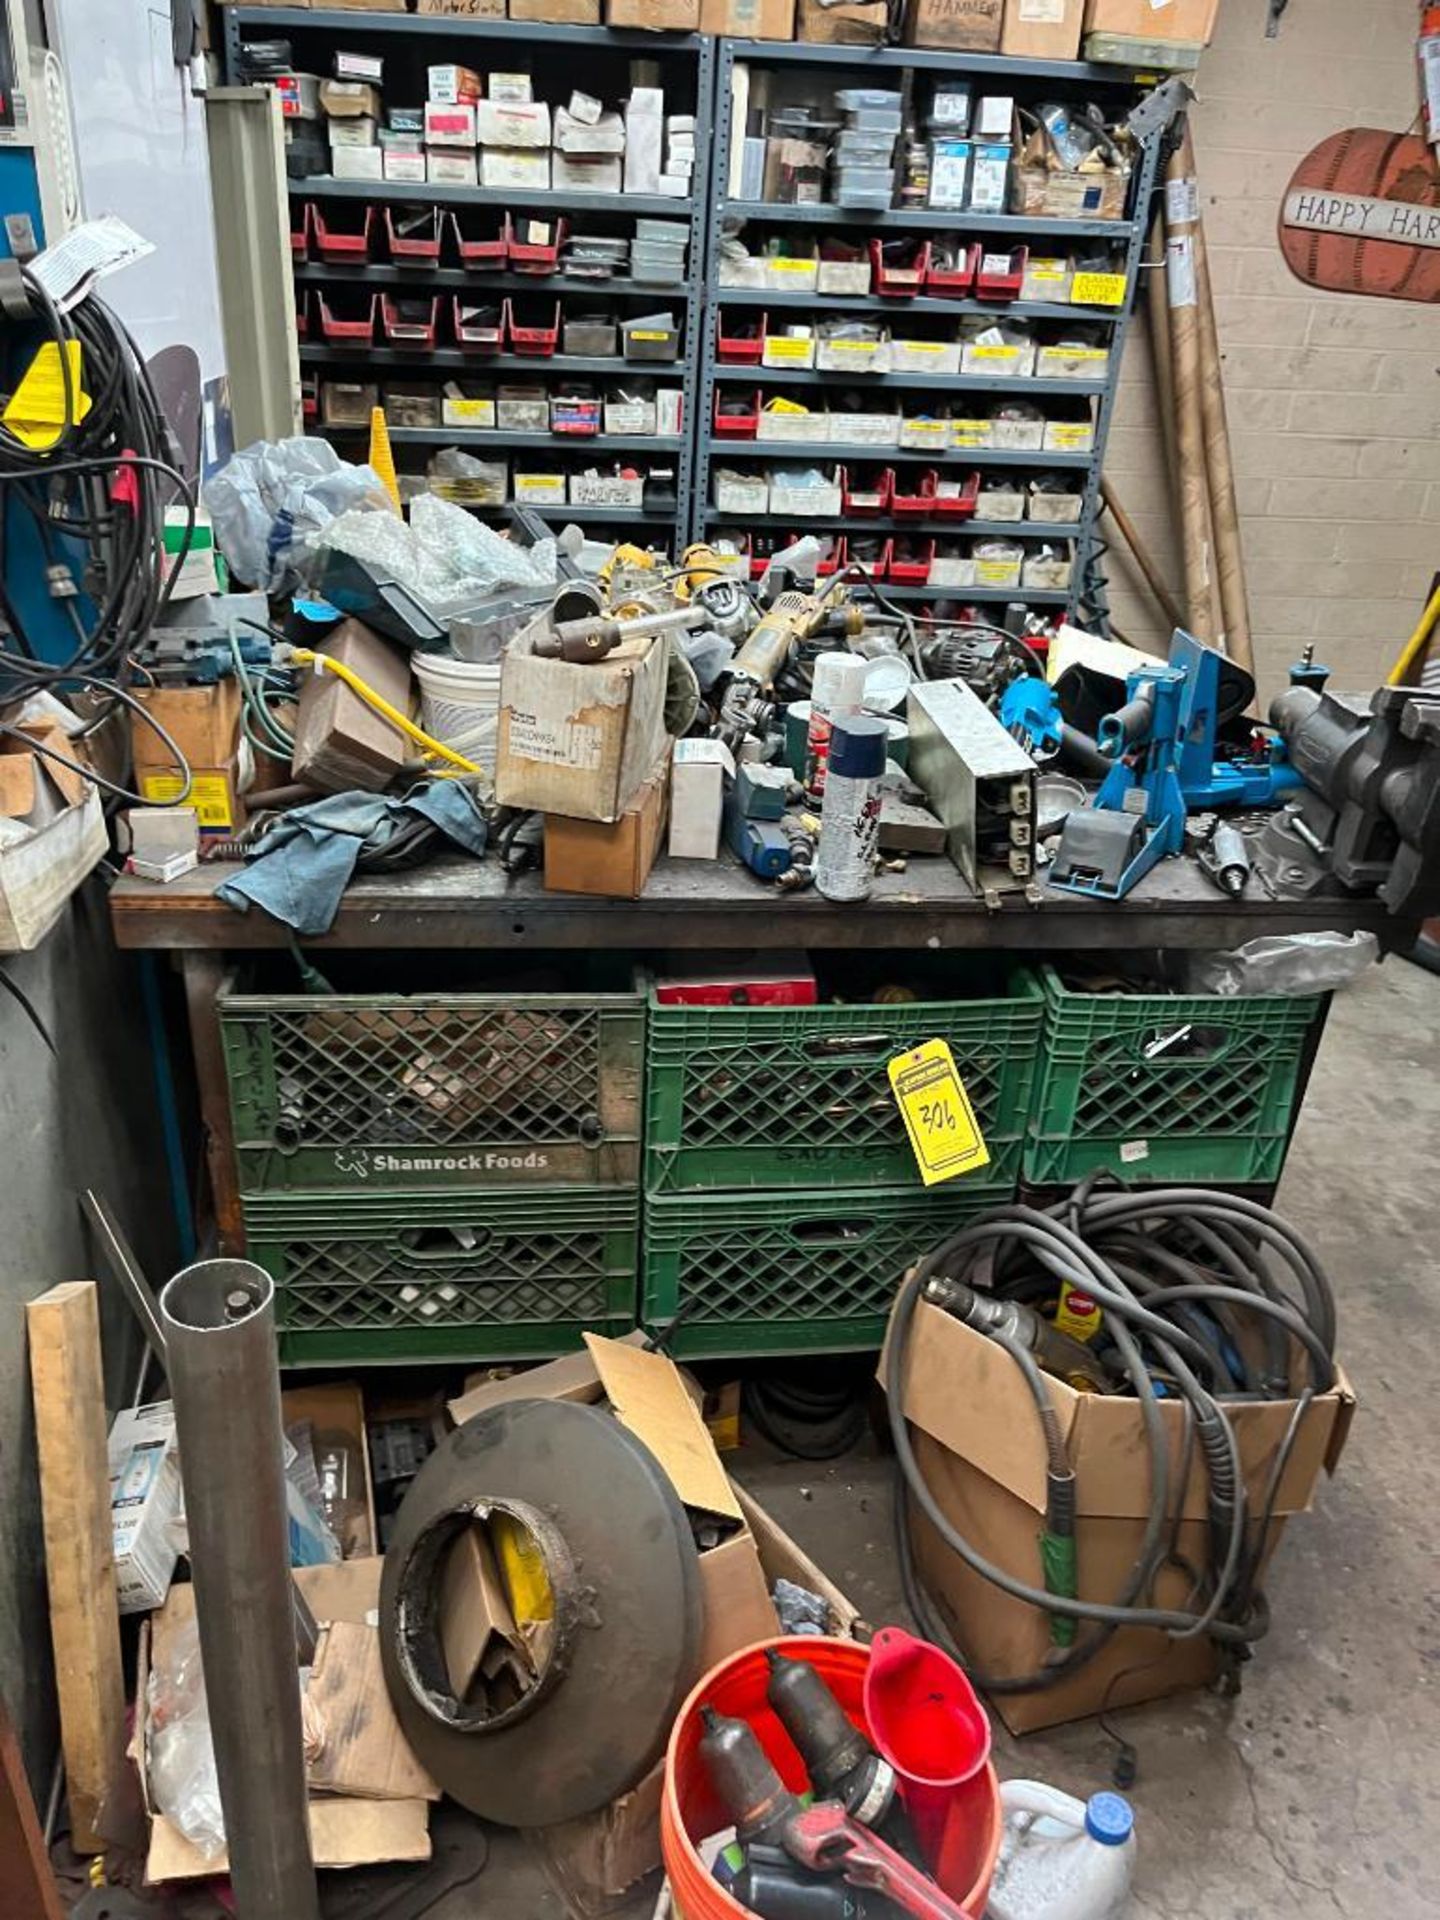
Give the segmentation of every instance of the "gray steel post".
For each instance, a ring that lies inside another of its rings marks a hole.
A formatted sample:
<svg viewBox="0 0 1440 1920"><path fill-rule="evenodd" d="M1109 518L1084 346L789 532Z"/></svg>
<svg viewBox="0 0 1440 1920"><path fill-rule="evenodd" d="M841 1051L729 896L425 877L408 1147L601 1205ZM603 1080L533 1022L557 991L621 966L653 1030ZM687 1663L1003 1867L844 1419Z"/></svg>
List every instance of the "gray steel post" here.
<svg viewBox="0 0 1440 1920"><path fill-rule="evenodd" d="M160 1303L183 1479L202 1660L239 1920L320 1920L311 1850L292 1603L273 1283L262 1269L244 1260L216 1259L185 1268L164 1287Z"/></svg>

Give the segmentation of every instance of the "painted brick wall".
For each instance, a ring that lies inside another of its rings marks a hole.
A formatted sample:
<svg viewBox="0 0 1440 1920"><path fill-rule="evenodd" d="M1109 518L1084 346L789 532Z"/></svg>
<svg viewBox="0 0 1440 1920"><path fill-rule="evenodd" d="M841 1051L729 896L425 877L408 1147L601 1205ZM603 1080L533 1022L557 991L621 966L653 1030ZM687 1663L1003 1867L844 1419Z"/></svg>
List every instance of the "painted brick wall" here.
<svg viewBox="0 0 1440 1920"><path fill-rule="evenodd" d="M1266 693L1282 683L1288 662L1310 641L1346 687L1369 686L1383 678L1415 622L1440 556L1440 311L1433 305L1320 293L1290 275L1275 239L1278 210L1294 167L1321 139L1352 125L1404 130L1417 113L1414 49L1417 0L1300 0L1284 15L1278 40L1265 39L1266 0L1223 0L1217 36L1200 71L1194 128L1235 457L1258 668ZM1169 516L1146 338L1137 327L1127 360L1106 470L1177 590L1182 572ZM1137 643L1164 641L1163 621L1118 552L1112 549L1111 574L1116 625Z"/></svg>

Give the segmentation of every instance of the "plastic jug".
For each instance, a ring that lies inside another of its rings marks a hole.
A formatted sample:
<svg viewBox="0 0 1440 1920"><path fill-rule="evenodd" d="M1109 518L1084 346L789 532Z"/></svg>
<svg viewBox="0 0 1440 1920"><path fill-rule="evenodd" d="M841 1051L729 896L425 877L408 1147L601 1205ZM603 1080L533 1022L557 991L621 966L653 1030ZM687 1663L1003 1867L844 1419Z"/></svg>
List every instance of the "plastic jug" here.
<svg viewBox="0 0 1440 1920"><path fill-rule="evenodd" d="M1006 1829L987 1907L990 1920L1110 1920L1124 1911L1128 1898L1134 1859L1133 1810L1123 1796L1108 1792L1095 1795L1087 1803L1041 1783L1023 1780L1004 1783L1000 1789Z"/></svg>

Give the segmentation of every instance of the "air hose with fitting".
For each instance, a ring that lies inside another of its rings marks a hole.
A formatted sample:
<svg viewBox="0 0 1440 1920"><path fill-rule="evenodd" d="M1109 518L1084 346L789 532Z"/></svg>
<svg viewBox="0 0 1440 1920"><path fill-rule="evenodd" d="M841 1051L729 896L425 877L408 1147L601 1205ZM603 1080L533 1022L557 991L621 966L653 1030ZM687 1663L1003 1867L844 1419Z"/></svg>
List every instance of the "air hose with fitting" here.
<svg viewBox="0 0 1440 1920"><path fill-rule="evenodd" d="M1334 1384L1334 1293L1310 1248L1278 1215L1240 1196L1210 1189L1123 1190L1089 1181L1048 1211L1020 1205L999 1209L949 1239L922 1260L902 1284L892 1318L884 1377L900 1479L896 1508L898 1554L908 1600L923 1630L946 1643L953 1639L916 1579L908 1512L912 1503L947 1549L998 1590L1047 1613L1052 1624L1052 1653L1032 1675L973 1676L991 1692L1026 1693L1051 1686L1084 1666L1120 1628L1154 1628L1179 1641L1207 1636L1232 1664L1266 1631L1269 1616L1258 1586L1283 1475L1309 1407ZM924 1475L903 1410L903 1381L921 1301L943 1309L1004 1349L1018 1366L1036 1408L1047 1465L1047 1513L1039 1547L1039 1579L1025 1578L993 1562L945 1513ZM1081 1600L1075 1558L1075 1479L1047 1373L1085 1391L1131 1392L1138 1404L1150 1462L1148 1507L1137 1559L1110 1600ZM1254 1522L1247 1510L1239 1444L1227 1405L1256 1398L1297 1400ZM1156 1606L1152 1590L1166 1564L1176 1564L1175 1539L1194 1460L1201 1462L1207 1493L1207 1548L1184 1606ZM1072 1339L1052 1325L1045 1310L1067 1284L1088 1296L1102 1316L1103 1337L1092 1345ZM1161 1395L1182 1408L1184 1441L1176 1456L1161 1411Z"/></svg>

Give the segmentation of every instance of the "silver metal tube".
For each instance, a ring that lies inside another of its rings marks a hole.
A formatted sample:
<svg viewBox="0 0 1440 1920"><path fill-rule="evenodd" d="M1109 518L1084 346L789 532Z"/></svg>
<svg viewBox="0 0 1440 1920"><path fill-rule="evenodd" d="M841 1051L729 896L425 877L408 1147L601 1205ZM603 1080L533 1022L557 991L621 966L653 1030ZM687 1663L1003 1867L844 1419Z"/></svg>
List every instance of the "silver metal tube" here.
<svg viewBox="0 0 1440 1920"><path fill-rule="evenodd" d="M239 1920L320 1920L311 1851L292 1607L273 1283L264 1271L245 1260L215 1259L184 1268L163 1289L160 1304L185 1496L200 1645Z"/></svg>

